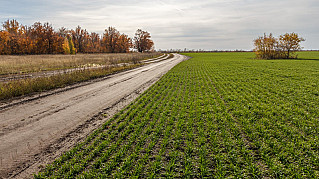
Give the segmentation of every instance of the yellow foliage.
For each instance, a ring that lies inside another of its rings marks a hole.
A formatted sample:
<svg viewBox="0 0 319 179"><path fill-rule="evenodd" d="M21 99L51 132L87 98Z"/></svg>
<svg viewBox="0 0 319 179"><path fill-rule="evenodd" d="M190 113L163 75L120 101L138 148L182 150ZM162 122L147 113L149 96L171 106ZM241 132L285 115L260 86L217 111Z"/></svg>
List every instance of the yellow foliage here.
<svg viewBox="0 0 319 179"><path fill-rule="evenodd" d="M62 45L62 46L64 50L64 54L70 54L70 51L69 42L67 38L66 36Z"/></svg>
<svg viewBox="0 0 319 179"><path fill-rule="evenodd" d="M276 38L270 33L268 37L265 33L264 36L258 38L254 40L254 46L255 46L254 50L256 54L256 57L260 59L267 59L292 58L296 58L293 53L296 51L301 49L300 42L305 40L297 35L299 34L293 33L287 33L283 35L281 35L278 39Z"/></svg>

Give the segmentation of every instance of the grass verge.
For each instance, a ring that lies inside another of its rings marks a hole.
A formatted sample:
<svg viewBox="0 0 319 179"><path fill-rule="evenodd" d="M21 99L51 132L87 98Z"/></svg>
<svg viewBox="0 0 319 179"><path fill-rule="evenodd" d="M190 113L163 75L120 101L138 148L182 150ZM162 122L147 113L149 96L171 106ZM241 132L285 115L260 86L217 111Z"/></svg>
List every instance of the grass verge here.
<svg viewBox="0 0 319 179"><path fill-rule="evenodd" d="M4 83L4 82L0 83L0 100L6 100L15 97L17 97L33 93L40 92L63 87L77 83L82 82L101 77L117 72L125 70L132 69L143 65L138 63L139 64L134 64L123 66L116 67L116 66L107 67L96 69L87 69L73 72L69 73L54 75L54 76L34 78L22 79L8 82Z"/></svg>
<svg viewBox="0 0 319 179"><path fill-rule="evenodd" d="M36 71L41 71L63 69L78 67L89 67L93 65L108 65L105 67L94 69L84 68L81 70L45 77L30 78L0 82L0 100L5 100L16 97L63 87L77 83L82 82L101 77L117 72L134 68L142 65L140 61L151 58L159 57L161 53L130 53L128 54L89 54L67 55L41 55L19 56L0 56L0 64L1 70L0 74L7 74L28 73ZM128 63L125 65L116 65L120 63Z"/></svg>
<svg viewBox="0 0 319 179"><path fill-rule="evenodd" d="M74 68L86 67L97 66L104 66L113 65L121 63L132 63L151 58L157 57L161 55L160 53L125 53L115 54L87 54L65 55L0 55L0 75L21 74L25 74L35 72L49 71L69 69Z"/></svg>

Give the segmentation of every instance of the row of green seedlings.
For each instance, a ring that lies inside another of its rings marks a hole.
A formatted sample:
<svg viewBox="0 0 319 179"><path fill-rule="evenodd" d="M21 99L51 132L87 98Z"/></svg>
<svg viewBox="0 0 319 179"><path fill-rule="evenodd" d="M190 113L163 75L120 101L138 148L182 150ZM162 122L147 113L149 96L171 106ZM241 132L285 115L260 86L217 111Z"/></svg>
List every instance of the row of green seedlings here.
<svg viewBox="0 0 319 179"><path fill-rule="evenodd" d="M181 65L167 76L158 86L162 86L161 90L167 89L168 84L178 83L179 91L175 90L174 95L167 98L162 103L167 105L167 107L154 108L165 112L165 116L156 121L161 121L159 125L152 120L151 126L158 126L157 130L149 133L149 129L145 134L152 136L158 136L161 130L159 129L169 129L161 133L164 137L150 137L144 139L144 134L141 141L150 141L146 147L146 151L134 145L124 149L129 149L113 155L113 160L107 159L98 166L106 165L111 167L92 169L89 166L79 177L114 176L119 177L132 176L165 177L209 177L213 176L222 178L227 177L259 177L265 175L256 162L262 160L251 154L253 150L257 150L269 169L266 174L279 177L287 176L287 172L283 174L283 166L270 163L265 159L264 148L260 146L258 142L264 140L262 137L256 138L257 133L259 136L265 129L260 125L255 128L253 121L247 121L247 111L237 113L233 112L238 121L242 123L241 128L237 126L229 112L235 109L240 109L241 102L232 104L230 99L234 99L252 104L254 102L247 100L253 96L252 94L241 97L242 93L239 90L236 94L233 89L241 89L239 84L235 86L232 80L227 81L232 85L226 86L221 82L227 77L224 73L217 79L218 75L215 71L211 72L212 66L203 69L199 68L192 69L193 62L188 62ZM242 130L247 134L255 148L251 149L240 137ZM157 95L168 95L158 90ZM218 87L218 91L214 90L212 82ZM151 93L147 93L151 99L155 96ZM259 133L248 131L259 129ZM181 81L175 82L175 79L184 79ZM77 176L73 173L66 176ZM221 99L219 93L221 93L224 99ZM227 106L224 105L224 100L227 102ZM239 114L246 116L241 118ZM142 150L143 155L140 154ZM290 176L297 176L298 174Z"/></svg>
<svg viewBox="0 0 319 179"><path fill-rule="evenodd" d="M220 78L219 82L220 80L220 82L224 80L225 81L225 79L224 78ZM232 86L231 88L233 89L237 89L237 87ZM232 90L228 89L229 90L225 90L227 91L231 93L232 93ZM312 147L313 149L315 145L312 145ZM315 164L311 166L316 166L316 164ZM225 82L227 83L229 83L229 81L228 81ZM219 69L218 69L219 71L221 70ZM239 106L238 106L239 108L241 107ZM311 143L314 144L316 143ZM317 160L312 160L315 161ZM226 84L228 85L230 84ZM236 95L234 96L236 97ZM234 98L236 99L238 98ZM215 77L215 74L214 75ZM233 79L232 78L232 80L233 80ZM240 96L240 95L239 94L239 96ZM236 101L237 100L235 100L235 101ZM249 128L249 127L248 126L248 128ZM315 157L315 156L314 155L314 157Z"/></svg>
<svg viewBox="0 0 319 179"><path fill-rule="evenodd" d="M160 144L161 148L158 153L160 155L151 158L157 158L157 162L144 163L150 160L148 155L140 155L134 164L135 168L131 168L126 171L134 171L128 174L124 171L117 171L114 176L118 177L129 176L152 177L197 177L201 176L206 177L213 176L214 174L213 166L209 168L207 164L210 161L206 151L207 146L203 146L205 138L202 131L201 133L201 137L198 137L198 133L194 132L200 129L203 131L202 125L204 124L203 122L197 127L193 122L195 118L200 119L200 114L202 113L197 113L199 116L190 116L188 125L190 130L188 152L188 156L196 159L188 160L188 165L184 165L183 161L185 153L185 149L181 145L181 131L183 131L181 127L184 122L179 118L169 116L180 116L181 97L183 97L179 91L174 91L173 93L178 96L178 99L171 97L164 103L168 105L165 111L170 110L170 115L165 118L168 120L167 131L165 131L165 137ZM105 177L108 175L103 175L103 172L98 171L94 172L95 177ZM246 174L237 168L238 176L249 176L248 171ZM223 168L220 175L223 176L227 175L227 168ZM195 102L192 110L196 113L199 106ZM139 172L144 165L144 173ZM192 92L191 95L186 98L194 96ZM190 102L189 101L185 103L185 106ZM232 145L228 145L230 150ZM189 91L197 91L193 89ZM189 98L194 101L194 98ZM124 161L130 161L129 159ZM153 171L159 171L157 173ZM206 171L212 171L210 173ZM120 175L117 173L123 173ZM186 109L184 109L185 113Z"/></svg>
<svg viewBox="0 0 319 179"><path fill-rule="evenodd" d="M150 139L147 143L148 145L141 152L135 149L134 158L129 157L123 160L129 161L130 165L122 165L119 170L115 172L114 176L118 178L124 178L128 176L135 177L141 177L154 178L157 172L159 171L157 167L159 167L161 163L160 162L160 158L153 156L154 150L160 146L158 145L166 146L168 141L164 139L164 142L162 143L163 139L161 137L162 135L167 136L172 132L171 127L172 123L167 119L167 113L163 113L169 104L167 102L174 98L177 94L176 88L180 87L174 83L170 83L170 80L163 86L166 88L166 84L172 84L172 86L169 90L167 94L161 92L157 95L163 96L167 95L167 97L161 100L161 106L154 105L152 110L156 111L153 117L154 121L160 121L155 123L156 127L157 128L153 131L148 132L150 133L146 133L146 135L150 135L149 139ZM150 163L153 163L154 160L156 160L154 163L156 167L149 168ZM162 148L161 152L162 154L164 150ZM155 94L149 94L151 96Z"/></svg>
<svg viewBox="0 0 319 179"><path fill-rule="evenodd" d="M256 173L256 167L249 167L245 170L242 170L232 163L236 162L238 157L234 157L233 162L229 162L231 166L236 166L237 168L236 172L231 172L229 167L222 168L222 166L227 166L228 162L224 162L220 167L215 174L214 165L209 165L212 156L208 156L210 145L204 146L205 141L207 136L204 135L203 122L201 119L201 112L198 112L198 108L200 107L200 103L195 103L197 94L193 92L199 92L195 81L191 81L189 86L192 88L189 94L186 98L191 100L184 103L185 109L181 111L181 101L180 97L185 95L180 95L179 99L169 98L169 101L165 102L168 106L167 110L169 109L171 116L179 116L177 117L170 117L166 118L172 123L167 128L171 131L175 131L172 133L166 132L166 136L163 140L162 147L159 153L160 155L155 157L159 160L149 167L145 167L144 171L149 171L149 168L153 168L154 165L158 167L159 162L163 167L158 168L159 173L149 172L141 176L158 177L202 177L210 177L215 176L217 172L221 177L237 175L238 176L251 176L251 173ZM191 130L185 134L181 134L184 130L181 126L186 123L179 117L183 114L179 111L187 112L187 105L192 104L191 112L193 111L187 120L189 122L184 126ZM230 145L229 138L226 138L227 149L231 150L235 141L239 141L233 136ZM249 155L245 155L249 152L246 147L246 152L237 155L247 158L242 164L247 163L252 163ZM189 141L187 150L183 147L184 140L180 139L185 135L189 135ZM220 157L218 161L223 160L229 160L227 155L224 157ZM184 166L184 156L189 156L188 161L187 159ZM229 132L224 129L223 134L224 136ZM215 152L221 155L222 149L216 149L220 152ZM185 80L185 76L190 76L186 75L180 78ZM184 152L188 150L188 155ZM211 102L210 98L207 103ZM169 127L173 124L173 128ZM241 142L242 146L245 143ZM234 125L230 128L233 129ZM179 91L177 94L181 94ZM211 94L209 91L207 94ZM224 139L221 136L220 139ZM132 171L136 171L133 168Z"/></svg>
<svg viewBox="0 0 319 179"><path fill-rule="evenodd" d="M227 112L226 107L220 97L218 93L208 81L201 68L197 68L194 70L197 74L195 75L198 79L199 84L195 84L201 88L199 88L205 95L203 96L201 95L197 97L199 104L195 107L197 107L197 112L204 114L204 119L207 118L211 120L205 120L204 124L207 124L215 125L216 129L212 129L209 125L206 126L210 129L206 131L215 131L211 134L209 134L210 138L213 142L212 146L218 146L216 151L214 151L215 155L213 159L208 161L215 161L216 169L215 175L220 178L229 177L261 177L262 173L256 165L254 156L251 153L249 146L245 146L244 139L240 137L240 130L235 122ZM225 140L221 145L216 139L212 138L214 132L223 134L219 138L219 140ZM201 106L206 106L215 109L209 113L206 108ZM215 121L211 121L213 113ZM212 103L212 98L216 102Z"/></svg>
<svg viewBox="0 0 319 179"><path fill-rule="evenodd" d="M317 114L319 108L317 107L318 105L319 97L318 96L319 90L314 83L317 79L316 77L311 75L311 73L306 73L304 68L297 71L291 72L291 64L284 66L284 68L290 69L285 71L280 68L276 66L276 69L269 69L268 65L266 70L263 65L253 71L249 70L251 73L243 75L238 79L238 73L244 73L240 72L240 68L236 68L237 72L233 73L235 78L237 78L237 81L242 81L251 85L251 86L256 85L259 87L254 93L258 93L259 97L263 102L267 102L269 100L268 98L274 99L275 103L274 104L279 108L286 108L283 110L294 110L290 113L282 113L278 115L304 115L308 119L314 118ZM318 121L300 120L296 120L292 122L296 125L304 125L310 127L318 126ZM307 132L314 132L307 130L303 132L309 133ZM275 100L279 98L283 100ZM287 79L286 76L291 76ZM301 70L303 73L299 74ZM248 90L254 90L253 88ZM302 121L302 124L299 122ZM311 84L313 85L306 85Z"/></svg>
<svg viewBox="0 0 319 179"><path fill-rule="evenodd" d="M280 86L271 86L259 83L249 83L252 88L248 88L245 86L239 86L242 84L231 84L235 88L240 88L246 91L251 94L257 94L259 96L253 95L254 98L258 97L258 101L255 101L255 106L258 108L264 108L262 116L266 116L270 117L275 116L281 116L287 118L291 118L287 120L289 120L290 126L295 128L300 131L306 135L312 136L316 136L319 132L315 130L315 126L318 126L318 121L314 120L310 120L315 118L318 114L317 107L313 106L308 106L303 103L308 99L294 98L296 97L289 97L293 94L286 94L282 92ZM273 104L275 108L269 109L267 104ZM252 111L257 115L262 115L257 112L261 110ZM273 88L280 89L279 91L274 91ZM309 101L315 97L309 96ZM252 108L249 105L248 108ZM250 98L249 96L246 98ZM318 101L315 102L318 103Z"/></svg>
<svg viewBox="0 0 319 179"><path fill-rule="evenodd" d="M146 150L148 154L148 148L149 148L147 141L154 128L157 121L153 119L155 111L150 107L155 106L160 106L163 98L168 96L164 96L156 95L160 98L153 98L157 101L153 102L150 102L149 107L144 110L141 110L139 114L136 116L135 120L144 120L148 123L140 127L143 131L134 130L134 132L138 136L130 141L135 143L131 146L125 145L120 147L118 152L113 156L115 157L107 158L104 160L98 159L99 165L95 167L84 172L81 177L87 178L104 177L109 177L113 175L120 175L120 173L114 174L114 171L123 161L130 162L129 160L125 160L126 157L129 157L134 150L140 151ZM135 170L133 174L137 175L140 170ZM153 140L149 145L156 144ZM126 167L123 168L129 167L129 163L125 163ZM127 141L122 141L125 143Z"/></svg>
<svg viewBox="0 0 319 179"><path fill-rule="evenodd" d="M138 156L138 153L142 153L146 154L142 158L146 159L149 154L150 150L151 147L155 145L157 139L160 131L159 129L160 125L156 124L156 120L153 119L157 119L155 115L154 114L154 110L150 109L148 109L149 112L145 113L145 112L140 113L138 117L145 118L146 116L148 120L152 120L151 125L147 127L146 132L140 135L140 139L141 137L143 139L137 142L140 144L142 144L147 140L145 144L144 148L140 149L141 146L138 145L137 147L132 147L129 149L135 150L135 154L131 154L130 150L124 150L124 151L118 159L117 161L112 160L106 161L105 160L106 166L111 166L118 165L122 162L120 161L126 161L118 167L124 170L120 170L114 173L115 172L111 170L115 168L114 167L106 169L102 167L84 172L84 173L81 177L87 178L104 177L109 177L110 175L118 177L125 175L127 175L128 170L129 171L131 176L139 176L143 165L143 161L142 159L139 163L135 163L133 166L139 166L139 167L133 170L131 169L127 170L132 166L132 160L130 158ZM163 100L160 100L156 103L151 105L156 107L156 109L160 107ZM157 136L153 137L154 133L152 133L152 128L153 130L155 123L157 127L156 131L156 135ZM165 95L158 94L156 96L168 97ZM161 91L167 88L166 86L160 90ZM150 118L152 116L153 120ZM151 136L150 138L149 136L150 134ZM152 139L152 141L148 140Z"/></svg>
<svg viewBox="0 0 319 179"><path fill-rule="evenodd" d="M254 141L253 143L260 152L261 156L271 171L273 176L278 177L314 177L318 175L318 169L315 168L318 166L318 152L316 149L316 142L318 139L318 135L312 135L318 133L316 129L317 124L305 120L307 115L304 111L298 114L292 109L274 106L270 109L269 104L278 104L279 100L283 104L290 102L294 103L296 101L286 101L289 97L286 95L280 96L275 93L269 92L266 99L261 98L259 94L266 90L259 83L255 84L238 82L236 83L235 75L230 77L225 72L218 67L219 73L213 73L210 66L206 70L210 70L211 78L227 101L230 108L241 123L244 128L245 133ZM243 108L246 104L251 104L249 110ZM303 131L312 126L314 131ZM270 113L265 113L265 111L270 110ZM309 133L305 137L305 132Z"/></svg>
<svg viewBox="0 0 319 179"><path fill-rule="evenodd" d="M201 105L199 102L195 103L197 96L202 96L193 92L199 92L197 85L192 85L197 82L192 80L180 87L181 83L177 83L180 88L184 88L184 93L175 89L169 88L175 97L169 96L162 103L167 105L163 109L157 105L153 105L155 109L160 109L165 112L163 116L159 118L160 124L155 123L159 128L149 134L151 140L146 148L143 155L140 155L139 145L134 144L134 147L122 148L128 150L120 150L121 152L113 154L113 158L109 158L102 162L99 157L95 162L98 166L90 164L80 170L81 171L85 170L79 177L84 177L93 178L98 176L105 177L110 175L119 177L126 176L170 177L178 176L189 177L230 176L234 175L239 176L249 175L240 169L245 162L241 162L241 166L233 163L238 161L236 160L229 161L230 158L224 148L228 151L233 149L232 146L236 145L237 141L236 137L231 135L233 132L229 132L229 123L225 116L217 115L215 121L213 118L213 109L208 113L203 113L209 117L210 125L205 131L204 122L200 119L203 117L202 112L197 110ZM65 165L58 172L52 167L47 167L47 171L39 174L37 177L75 177L79 172L70 172L70 169L80 167L73 167L78 162L69 162L65 161ZM171 74L168 81L162 80L162 88L157 92L159 96L167 96L162 92L177 78ZM203 134L210 133L210 137L214 143L207 143L205 146L207 136ZM206 96L202 98L207 98L206 104L209 104L216 97ZM227 126L221 129L216 123L217 121ZM245 152L239 152L238 156L249 157ZM185 79L189 74L185 73L180 79ZM150 98L154 97L154 93L148 93ZM176 70L180 73L185 70L183 68ZM158 136L160 133L164 134L163 139ZM206 91L206 95L211 95L211 91ZM216 165L208 164L216 160ZM154 154L153 148L157 148L160 147ZM189 102L191 105L191 113L189 113ZM220 147L211 148L213 145L219 145ZM230 172L231 168L238 172ZM78 158L80 163L83 155ZM130 150L136 151L130 155ZM166 129L163 133L160 129ZM152 159L157 162L149 162ZM221 111L214 111L219 114ZM79 153L73 152L76 156ZM242 140L240 146L243 147ZM58 164L55 168L60 168ZM116 168L120 170L112 171ZM182 132L186 129L187 133ZM232 157L236 159L241 157ZM151 126L155 125L154 121ZM104 154L109 152L103 151ZM57 162L60 164L64 162ZM176 118L175 116L181 116Z"/></svg>
<svg viewBox="0 0 319 179"><path fill-rule="evenodd" d="M109 148L109 146L116 141L114 137L118 137L118 133L124 131L124 128L129 125L139 124L140 121L134 121L134 124L132 121L135 117L135 115L141 114L149 109L150 104L149 102L153 99L157 99L153 96L149 96L143 95L138 103L131 104L125 109L104 124L102 128L94 132L85 142L80 144L76 147L62 156L56 161L51 165L47 166L45 170L37 175L40 179L41 177L54 176L65 176L65 172L69 172L72 176L76 172L70 172L72 167L77 163L82 163L82 167L77 167L77 173L82 171L92 162L97 158L101 157L102 153L106 158L105 152L105 148ZM153 93L158 93L157 91L153 91L154 87L149 90ZM130 127L127 131L132 131L132 127ZM94 166L99 166L98 162ZM140 120L142 119L136 118L136 120ZM156 90L164 90L165 88L161 89ZM157 95L158 98L162 96ZM129 133L125 132L127 136Z"/></svg>
<svg viewBox="0 0 319 179"><path fill-rule="evenodd" d="M301 100L296 100L280 92L274 92L271 90L275 87L271 86L264 86L260 83L254 83L249 82L249 88L247 84L243 86L244 83L230 83L224 80L224 84L231 85L235 89L239 89L246 92L244 93L252 96L247 96L248 99L257 97L259 101L256 101L254 105L260 108L267 108L267 103L275 104L276 110L272 109L264 109L263 114L259 114L257 109L255 112L252 107L253 104L251 103L242 102L242 104L246 104L243 109L248 111L253 112L258 116L267 116L269 117L277 115L291 117L298 117L299 119L291 121L292 124L301 128L302 132L308 135L314 135L319 131L314 130L316 125L317 127L319 123L315 120L299 120L301 118L305 118L309 119L314 118L317 114L317 110L309 108L309 106L298 104ZM240 97L243 95L237 95L231 94L233 95L226 95L225 98L231 103L237 103L238 101L236 97ZM218 80L225 78L220 76ZM243 107L238 106L240 110ZM289 113L285 112L287 111L292 111ZM278 85L276 88L280 89ZM258 96L254 95L255 92ZM250 88L253 86L255 88ZM308 129L310 126L310 130Z"/></svg>

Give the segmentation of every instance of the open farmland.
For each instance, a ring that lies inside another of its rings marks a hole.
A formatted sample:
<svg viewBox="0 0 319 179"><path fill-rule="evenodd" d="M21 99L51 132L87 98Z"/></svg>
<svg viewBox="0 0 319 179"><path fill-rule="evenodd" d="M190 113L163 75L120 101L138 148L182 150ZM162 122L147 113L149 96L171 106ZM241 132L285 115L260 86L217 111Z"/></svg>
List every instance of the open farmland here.
<svg viewBox="0 0 319 179"><path fill-rule="evenodd" d="M303 60L254 60L254 53L219 53L185 54L193 58L177 65L144 93L136 100L108 121L100 128L94 132L83 142L79 144L36 175L36 178L56 177L61 178L76 177L83 178L112 177L116 178L135 177L155 178L164 177L196 178L213 177L219 178L232 177L244 178L248 177L319 178L319 52L303 52L298 55Z"/></svg>

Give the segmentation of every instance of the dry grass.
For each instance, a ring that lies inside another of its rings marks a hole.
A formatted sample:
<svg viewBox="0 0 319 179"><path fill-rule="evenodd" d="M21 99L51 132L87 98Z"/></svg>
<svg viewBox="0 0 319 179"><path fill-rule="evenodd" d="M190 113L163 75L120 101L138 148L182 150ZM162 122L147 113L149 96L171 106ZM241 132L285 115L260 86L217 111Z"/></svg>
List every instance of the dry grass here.
<svg viewBox="0 0 319 179"><path fill-rule="evenodd" d="M66 55L39 55L17 56L0 56L0 76L13 74L28 73L46 71L66 69L81 67L102 66L105 67L94 69L85 69L46 77L30 78L23 79L4 82L0 82L0 100L6 100L15 97L26 95L32 93L50 90L85 81L101 77L120 71L131 69L143 65L142 63L135 63L139 61L160 56L160 53L127 53L125 54L88 54ZM116 65L114 64L127 63L127 65Z"/></svg>
<svg viewBox="0 0 319 179"><path fill-rule="evenodd" d="M86 66L96 66L114 64L132 62L134 62L150 58L156 57L160 55L160 53L124 53L120 54L87 54L65 55L24 55L20 56L6 55L0 55L0 75L6 75L15 74L36 72L66 69L81 67Z"/></svg>
<svg viewBox="0 0 319 179"><path fill-rule="evenodd" d="M73 72L69 73L54 75L54 76L34 78L23 79L12 81L7 82L9 83L0 83L0 100L6 100L11 98L25 95L33 93L40 92L63 87L73 84L94 79L108 75L117 72L127 70L138 67L143 65L141 62L136 64L132 64L123 66L111 66L95 69L87 69Z"/></svg>

